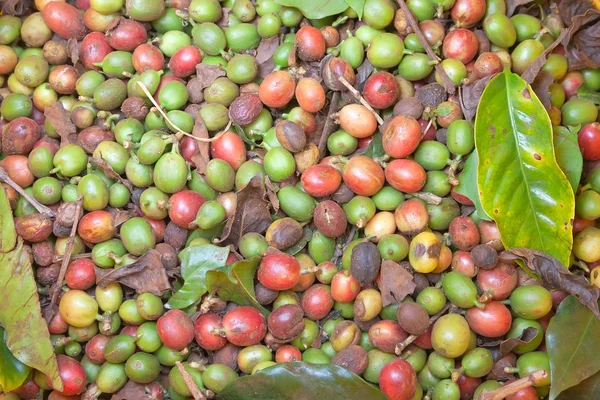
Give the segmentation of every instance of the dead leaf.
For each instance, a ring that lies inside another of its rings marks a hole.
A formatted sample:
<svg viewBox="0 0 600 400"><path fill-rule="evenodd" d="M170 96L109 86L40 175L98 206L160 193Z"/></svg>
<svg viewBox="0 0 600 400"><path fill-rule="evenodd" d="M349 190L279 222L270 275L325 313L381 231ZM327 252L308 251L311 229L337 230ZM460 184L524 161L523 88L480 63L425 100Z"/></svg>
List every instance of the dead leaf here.
<svg viewBox="0 0 600 400"><path fill-rule="evenodd" d="M257 175L251 179L249 183L237 193L237 208L228 237L224 242L227 244L232 244L237 248L240 238L246 233L251 232L264 233L272 221L269 207L269 203L266 199L266 192L265 187L262 181L262 177Z"/></svg>
<svg viewBox="0 0 600 400"><path fill-rule="evenodd" d="M61 137L61 148L69 143L68 136L77 132L76 126L71 121L70 114L63 106L61 102L57 101L55 104L45 109L44 114L47 120Z"/></svg>
<svg viewBox="0 0 600 400"><path fill-rule="evenodd" d="M506 0L506 16L511 17L514 13L517 8L518 7L529 3L533 1L534 0Z"/></svg>
<svg viewBox="0 0 600 400"><path fill-rule="evenodd" d="M276 213L279 209L280 206L278 197L277 196L277 192L278 188L271 181L268 176L265 176L265 183L267 196L269 200L271 205Z"/></svg>
<svg viewBox="0 0 600 400"><path fill-rule="evenodd" d="M540 251L524 248L512 248L501 254L502 258L511 260L518 259L523 260L527 268L539 276L543 285L547 288L557 290L562 290L572 295L582 304L587 307L600 319L600 311L598 307L598 300L600 296L600 289L590 284L583 276L575 275L572 273L556 259Z"/></svg>
<svg viewBox="0 0 600 400"><path fill-rule="evenodd" d="M73 65L73 66L77 66L79 59L79 47L80 47L79 43L74 39L72 38L68 40L67 45L67 49L69 56L70 59Z"/></svg>
<svg viewBox="0 0 600 400"><path fill-rule="evenodd" d="M355 87L357 90L362 91L364 84L370 75L373 73L374 69L373 65L366 58L362 64L358 67L357 72Z"/></svg>
<svg viewBox="0 0 600 400"><path fill-rule="evenodd" d="M108 162L101 158L95 157L90 157L89 159L90 163L94 164L98 168L105 174L107 178L111 179L115 179L126 186L130 192L133 192L133 187L129 181L123 179L119 174L114 171L112 167Z"/></svg>
<svg viewBox="0 0 600 400"><path fill-rule="evenodd" d="M3 5L1 10L2 14L10 15L19 16L23 15L31 6L31 0L7 0Z"/></svg>
<svg viewBox="0 0 600 400"><path fill-rule="evenodd" d="M157 251L152 249L131 264L117 269L106 269L96 268L96 282L98 286L105 287L111 282L116 281L129 287L134 289L139 294L147 292L160 296L167 290L171 288L165 269L161 261L161 254Z"/></svg>
<svg viewBox="0 0 600 400"><path fill-rule="evenodd" d="M111 400L129 400L133 399L140 400L153 400L157 398L156 395L157 395L156 391L163 388L159 384L155 383L148 384L146 385L133 382L134 381L129 380L122 388L111 397Z"/></svg>
<svg viewBox="0 0 600 400"><path fill-rule="evenodd" d="M293 48L288 57L288 66L291 67L295 66L297 62L297 56L296 58L297 49L297 45L295 42Z"/></svg>
<svg viewBox="0 0 600 400"><path fill-rule="evenodd" d="M545 71L540 71L537 76L531 85L534 91L546 109L549 110L551 106L549 87L554 81L554 77L549 73Z"/></svg>
<svg viewBox="0 0 600 400"><path fill-rule="evenodd" d="M206 169L206 165L210 160L210 143L206 142L196 141L196 145L198 149L197 153L192 156L191 158L194 163L196 167L196 172L201 175L203 175ZM198 138L209 139L209 133L204 121L199 112L196 113L194 127L192 131L193 136Z"/></svg>
<svg viewBox="0 0 600 400"><path fill-rule="evenodd" d="M381 275L381 285L380 290L384 307L390 304L395 304L401 302L405 297L413 292L416 287L413 279L413 275L404 269L401 265L390 260L383 260L380 273Z"/></svg>
<svg viewBox="0 0 600 400"><path fill-rule="evenodd" d="M495 362L490 373L486 377L487 380L503 380L514 379L514 374L505 372L505 368L513 368L516 364L516 355L512 353L509 353Z"/></svg>
<svg viewBox="0 0 600 400"><path fill-rule="evenodd" d="M222 15L221 19L217 22L218 25L222 27L227 27L229 24L229 11L232 9L228 7L223 7L222 10Z"/></svg>
<svg viewBox="0 0 600 400"><path fill-rule="evenodd" d="M196 77L194 78L195 82L193 86L193 91L201 91L212 84L217 78L225 76L226 72L218 65L213 65L200 63L196 65Z"/></svg>
<svg viewBox="0 0 600 400"><path fill-rule="evenodd" d="M489 75L470 84L461 86L459 92L460 103L462 108L465 119L470 122L473 120L483 91L489 82L495 75Z"/></svg>
<svg viewBox="0 0 600 400"><path fill-rule="evenodd" d="M562 0L559 5L559 15L569 28L569 36L562 42L566 49L566 53L569 63L569 68L573 69L594 68L600 67L600 11L594 8L593 2L588 1L584 1Z"/></svg>
<svg viewBox="0 0 600 400"><path fill-rule="evenodd" d="M267 39L261 40L260 44L256 51L256 55L255 60L258 65L259 69L259 77L262 78L266 77L273 70L275 66L273 59L274 52L275 52L279 45L279 39L277 35Z"/></svg>
<svg viewBox="0 0 600 400"><path fill-rule="evenodd" d="M530 84L534 81L540 71L546 62L547 56L549 54L561 43L568 34L567 28L563 29L561 34L551 45L546 48L544 52L538 56L530 66L523 72L522 77L524 79Z"/></svg>
<svg viewBox="0 0 600 400"><path fill-rule="evenodd" d="M527 327L522 333L519 337L511 338L505 340L501 342L499 348L501 356L511 352L518 346L524 344L529 344L532 340L536 338L538 334L538 329L534 327Z"/></svg>

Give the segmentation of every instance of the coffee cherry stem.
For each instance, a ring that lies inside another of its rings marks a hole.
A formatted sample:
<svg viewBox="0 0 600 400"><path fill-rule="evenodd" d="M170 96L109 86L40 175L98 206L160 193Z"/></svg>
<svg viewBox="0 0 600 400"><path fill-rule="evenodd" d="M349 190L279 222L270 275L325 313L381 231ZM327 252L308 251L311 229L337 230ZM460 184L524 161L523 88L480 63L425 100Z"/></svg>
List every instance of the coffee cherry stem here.
<svg viewBox="0 0 600 400"><path fill-rule="evenodd" d="M398 4L404 13L407 20L410 26L417 36L430 59L437 60L437 57L420 29L417 21L404 0L397 0ZM441 77L445 90L450 94L454 94L456 90L456 87L438 62L435 66L436 71Z"/></svg>
<svg viewBox="0 0 600 400"><path fill-rule="evenodd" d="M455 173L457 170L462 160L462 155L457 155L454 159L449 161L449 164L450 168L448 170L448 182L452 185L456 186L459 183L457 177L456 179Z"/></svg>
<svg viewBox="0 0 600 400"><path fill-rule="evenodd" d="M357 101L358 101L374 115L379 125L383 124L383 119L379 115L364 98L359 91L354 88L343 76L339 76L338 79L350 92Z"/></svg>
<svg viewBox="0 0 600 400"><path fill-rule="evenodd" d="M590 189L591 189L591 183L590 185L589 183L581 187L579 191L580 191L580 193L584 192Z"/></svg>
<svg viewBox="0 0 600 400"><path fill-rule="evenodd" d="M150 93L148 89L144 83L139 80L137 83L147 97L161 114L165 121L169 123L177 132L201 142L206 142L210 143L220 138L231 127L232 121L230 120L225 128L220 132L212 138L208 139L204 138L200 138L186 132L185 132L169 119L167 115L163 109L159 105ZM173 146L174 148L177 146Z"/></svg>
<svg viewBox="0 0 600 400"><path fill-rule="evenodd" d="M0 167L0 182L6 183L8 185L23 197L41 214L50 218L52 218L55 216L55 212L49 208L45 206L40 203L26 192L17 184L10 178L4 168Z"/></svg>
<svg viewBox="0 0 600 400"><path fill-rule="evenodd" d="M342 16L338 18L330 25L335 28L336 27L342 24L348 20L348 16Z"/></svg>
<svg viewBox="0 0 600 400"><path fill-rule="evenodd" d="M548 372L545 370L540 370L531 373L527 376L512 382L492 391L484 390L479 395L476 400L501 400L523 389L536 385L543 380L548 378ZM510 369L512 372L515 368L507 368L504 370Z"/></svg>
<svg viewBox="0 0 600 400"><path fill-rule="evenodd" d="M442 198L431 193L425 192L416 192L412 193L409 193L411 194L406 196L409 197L417 198L424 201L429 204L436 205L437 205L441 204L442 200Z"/></svg>
<svg viewBox="0 0 600 400"><path fill-rule="evenodd" d="M187 372L180 361L176 361L176 365L183 379L185 384L191 393L194 400L206 400L206 397L200 390L188 372Z"/></svg>

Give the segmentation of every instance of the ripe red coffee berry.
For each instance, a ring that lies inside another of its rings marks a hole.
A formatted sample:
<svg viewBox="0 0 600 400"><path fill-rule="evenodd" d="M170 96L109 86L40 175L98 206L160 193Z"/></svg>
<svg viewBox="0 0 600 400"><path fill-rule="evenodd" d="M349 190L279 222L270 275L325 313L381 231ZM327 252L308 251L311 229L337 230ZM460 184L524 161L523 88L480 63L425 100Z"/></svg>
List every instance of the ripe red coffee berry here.
<svg viewBox="0 0 600 400"><path fill-rule="evenodd" d="M221 349L227 343L227 339L220 335L220 329L222 329L222 319L219 315L212 313L208 313L199 316L195 323L195 341L204 349L210 351L215 351Z"/></svg>
<svg viewBox="0 0 600 400"><path fill-rule="evenodd" d="M370 76L366 81L363 90L363 96L368 103L373 107L377 109L385 109L395 104L398 99L400 88L397 80L391 73L383 71L378 71Z"/></svg>
<svg viewBox="0 0 600 400"><path fill-rule="evenodd" d="M66 396L72 396L81 393L85 387L86 383L86 376L85 371L79 362L73 358L63 355L58 355L56 359L58 367L60 378L63 384L63 389L60 393ZM51 387L51 382L47 377L46 380Z"/></svg>
<svg viewBox="0 0 600 400"><path fill-rule="evenodd" d="M584 159L589 161L593 161L600 160L600 123L596 122L592 122L583 126L578 133L578 143L581 150Z"/></svg>
<svg viewBox="0 0 600 400"><path fill-rule="evenodd" d="M295 45L296 43L298 57L302 60L308 62L319 61L325 54L327 47L324 37L320 30L310 25L306 25L299 29L296 34Z"/></svg>
<svg viewBox="0 0 600 400"><path fill-rule="evenodd" d="M159 337L165 346L174 350L182 350L193 341L195 332L194 325L189 317L182 310L170 310L158 319L156 327Z"/></svg>
<svg viewBox="0 0 600 400"><path fill-rule="evenodd" d="M267 324L265 319L261 313L255 308L247 306L240 306L229 311L223 318L222 324L228 341L238 346L251 346L260 342L265 336L267 332Z"/></svg>
<svg viewBox="0 0 600 400"><path fill-rule="evenodd" d="M385 152L393 158L404 158L413 153L421 141L421 128L419 122L415 119L406 115L400 115L393 118L386 127L382 139L382 144Z"/></svg>
<svg viewBox="0 0 600 400"><path fill-rule="evenodd" d="M260 283L267 288L273 290L288 290L292 288L298 283L300 276L300 265L296 258L286 253L270 253L262 258L257 274L257 277Z"/></svg>
<svg viewBox="0 0 600 400"><path fill-rule="evenodd" d="M381 370L379 384L381 389L388 398L392 400L412 400L416 391L417 381L417 377L415 372L411 365L405 360L397 359L385 365Z"/></svg>

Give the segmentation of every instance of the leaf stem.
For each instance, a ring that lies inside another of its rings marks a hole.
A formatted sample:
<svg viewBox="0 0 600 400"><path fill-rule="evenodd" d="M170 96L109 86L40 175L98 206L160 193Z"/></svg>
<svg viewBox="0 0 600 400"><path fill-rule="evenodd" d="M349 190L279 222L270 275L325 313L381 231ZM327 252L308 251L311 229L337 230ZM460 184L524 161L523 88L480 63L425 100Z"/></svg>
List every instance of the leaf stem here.
<svg viewBox="0 0 600 400"><path fill-rule="evenodd" d="M409 24L413 31L414 31L430 59L434 60L438 60L438 59L419 27L418 23L410 10L404 0L397 0L398 4L404 13ZM438 62L434 67L441 78L445 89L450 94L454 94L456 90L456 87Z"/></svg>
<svg viewBox="0 0 600 400"><path fill-rule="evenodd" d="M442 198L431 193L421 192L416 192L414 193L410 193L408 197L412 197L420 199L424 201L429 204L437 205L441 204L442 200Z"/></svg>

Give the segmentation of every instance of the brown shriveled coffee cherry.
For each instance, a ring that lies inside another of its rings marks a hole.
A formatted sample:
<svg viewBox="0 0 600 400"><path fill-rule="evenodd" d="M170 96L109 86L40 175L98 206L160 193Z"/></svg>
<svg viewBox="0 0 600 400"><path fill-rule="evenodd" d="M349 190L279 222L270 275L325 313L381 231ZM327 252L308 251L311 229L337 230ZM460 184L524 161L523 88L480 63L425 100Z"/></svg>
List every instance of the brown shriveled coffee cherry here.
<svg viewBox="0 0 600 400"><path fill-rule="evenodd" d="M356 374L360 375L365 371L368 365L368 360L367 351L358 345L350 345L343 349L334 356L331 361L334 364L347 369Z"/></svg>
<svg viewBox="0 0 600 400"><path fill-rule="evenodd" d="M263 104L260 99L257 93L245 93L236 98L231 104L229 108L229 115L232 123L243 126L250 124L256 120L263 108Z"/></svg>
<svg viewBox="0 0 600 400"><path fill-rule="evenodd" d="M362 286L370 283L374 281L379 273L381 262L381 257L378 249L376 245L370 242L363 242L358 244L352 249L351 260L351 265L350 269L352 276L356 278Z"/></svg>
<svg viewBox="0 0 600 400"><path fill-rule="evenodd" d="M267 323L268 327L268 330L275 338L286 341L291 341L300 335L304 329L304 311L300 306L293 304L287 304L273 310L269 316Z"/></svg>
<svg viewBox="0 0 600 400"><path fill-rule="evenodd" d="M414 302L404 302L399 305L397 312L397 318L400 325L404 330L413 335L419 335L425 331L429 326L429 316L426 310L420 305Z"/></svg>
<svg viewBox="0 0 600 400"><path fill-rule="evenodd" d="M474 263L476 267L487 270L494 268L498 262L498 253L490 246L485 244L481 244L474 247L471 251L471 255Z"/></svg>
<svg viewBox="0 0 600 400"><path fill-rule="evenodd" d="M318 229L327 237L336 238L343 235L347 226L347 218L345 213L341 207L335 202L331 200L327 200L318 204L315 209L313 220Z"/></svg>
<svg viewBox="0 0 600 400"><path fill-rule="evenodd" d="M277 140L279 141L284 148L293 153L297 153L301 151L305 148L307 142L304 130L297 124L291 121L285 120L280 120L275 127Z"/></svg>

